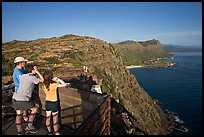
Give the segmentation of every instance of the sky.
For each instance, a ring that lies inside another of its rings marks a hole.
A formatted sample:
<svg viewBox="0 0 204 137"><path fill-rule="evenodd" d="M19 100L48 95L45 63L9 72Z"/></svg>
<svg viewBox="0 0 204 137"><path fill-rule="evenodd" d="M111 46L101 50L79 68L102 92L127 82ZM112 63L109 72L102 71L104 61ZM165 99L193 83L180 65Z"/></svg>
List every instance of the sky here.
<svg viewBox="0 0 204 137"><path fill-rule="evenodd" d="M153 39L158 39L163 44L183 45L190 46L202 46L202 2L58 2L2 2L2 43L14 40L32 40L42 38L58 37L67 34L71 34L83 36L89 36L101 39L109 43L115 43L127 40L142 41Z"/></svg>

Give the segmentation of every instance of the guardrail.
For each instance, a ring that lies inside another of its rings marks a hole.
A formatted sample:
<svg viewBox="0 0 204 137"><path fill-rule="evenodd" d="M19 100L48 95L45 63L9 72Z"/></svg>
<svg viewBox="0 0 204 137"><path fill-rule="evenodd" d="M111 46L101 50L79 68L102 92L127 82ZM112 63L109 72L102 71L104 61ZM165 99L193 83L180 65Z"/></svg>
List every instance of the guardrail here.
<svg viewBox="0 0 204 137"><path fill-rule="evenodd" d="M110 135L110 113L111 107L110 100L110 96L107 96L97 109L88 117L86 121L83 122L73 134L76 135L83 135L81 134L90 135Z"/></svg>
<svg viewBox="0 0 204 137"><path fill-rule="evenodd" d="M109 135L110 133L110 113L111 107L110 100L110 96L93 92L80 91L75 89L69 88L59 88L58 94L59 102L60 113L59 114L59 122L66 127L67 127L73 131L71 134L77 135L78 134L92 135L96 134L101 135ZM39 96L41 101L42 107L42 113L39 113L43 116L45 116L45 95L41 88L39 88Z"/></svg>

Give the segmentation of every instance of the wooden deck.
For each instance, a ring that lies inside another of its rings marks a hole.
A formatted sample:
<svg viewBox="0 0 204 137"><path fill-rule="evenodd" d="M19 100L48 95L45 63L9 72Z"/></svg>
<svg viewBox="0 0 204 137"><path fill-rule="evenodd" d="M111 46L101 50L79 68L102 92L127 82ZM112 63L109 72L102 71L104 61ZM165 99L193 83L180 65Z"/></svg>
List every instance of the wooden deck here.
<svg viewBox="0 0 204 137"><path fill-rule="evenodd" d="M17 135L17 131L15 123L15 117L11 117L10 119L5 119L7 120L2 121L2 135ZM39 131L35 134L28 133L25 135L47 135L47 133L48 133L46 128L44 123L43 125L41 121L42 119L42 117L38 115L36 121L34 123L35 126L38 130ZM67 127L62 125L61 128L61 133L64 135L72 135L74 131L74 130L71 129ZM23 123L22 126L25 129L27 125L27 123Z"/></svg>
<svg viewBox="0 0 204 137"><path fill-rule="evenodd" d="M62 134L66 135L87 134L85 135L92 134L110 134L110 97L106 95L90 92L80 91L76 89L68 88L59 88L58 92L59 106L60 110L59 111L59 121L61 126L61 130ZM34 123L34 124L39 131L35 134L38 135L46 135L47 131L45 125L45 95L42 89L40 84L39 87L34 94L34 98L35 102L39 107L39 112ZM14 116L12 120L12 118L2 123L2 134L9 135L15 135L17 134L15 124L15 120ZM23 127L27 126L23 123Z"/></svg>

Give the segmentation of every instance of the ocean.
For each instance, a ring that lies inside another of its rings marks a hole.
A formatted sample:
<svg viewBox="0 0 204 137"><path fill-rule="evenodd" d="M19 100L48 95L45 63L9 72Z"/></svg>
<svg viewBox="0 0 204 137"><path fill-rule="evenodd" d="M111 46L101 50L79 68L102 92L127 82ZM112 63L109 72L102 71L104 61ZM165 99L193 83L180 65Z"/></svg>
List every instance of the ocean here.
<svg viewBox="0 0 204 137"><path fill-rule="evenodd" d="M175 112L175 113L183 123L182 125L190 131L184 134L191 135L199 135L203 134L202 119L202 52L176 52L172 54L174 54L174 58L167 58L163 61L170 61L178 63L170 68L134 68L130 69L131 72L136 78L139 83L152 98L158 100L162 104L160 105L163 109L167 109L170 111ZM178 134L177 132L173 134Z"/></svg>

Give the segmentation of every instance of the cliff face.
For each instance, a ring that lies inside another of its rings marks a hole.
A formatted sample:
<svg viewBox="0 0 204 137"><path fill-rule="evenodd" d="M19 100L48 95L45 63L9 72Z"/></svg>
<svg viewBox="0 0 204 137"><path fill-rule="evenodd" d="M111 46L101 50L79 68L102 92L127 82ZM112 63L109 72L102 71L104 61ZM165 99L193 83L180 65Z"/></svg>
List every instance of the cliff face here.
<svg viewBox="0 0 204 137"><path fill-rule="evenodd" d="M129 133L138 134L167 134L168 130L168 120L166 116L162 110L140 86L135 78L125 66L121 57L119 53L115 50L114 46L104 41L90 37L84 36L66 35L61 37L55 38L57 37L46 39L40 39L29 41L14 41L2 44L2 48L3 58L5 60L2 65L3 70L9 75L9 70L6 69L8 64L12 64L13 61L16 56L22 56L29 60L33 60L35 64L37 64L41 72L45 69L49 68L53 70L55 75L64 79L65 81L67 77L72 77L80 75L79 71L82 70L84 65L88 67L88 73L87 75L92 77L94 81L102 87L102 91L112 96L115 103L112 108L112 123L117 125L117 113L119 113L123 116L128 115L130 122L123 121L126 126L134 129ZM144 46L140 43L133 43L134 46L140 50ZM131 46L130 45L127 51L130 51ZM118 132L119 134L124 132ZM119 109L124 109L122 111ZM82 89L85 87L81 87Z"/></svg>
<svg viewBox="0 0 204 137"><path fill-rule="evenodd" d="M144 63L146 61L150 61L148 60L159 58L166 57L170 57L170 55L166 52L161 44L158 40L151 40L147 41L141 42L130 41L118 43L113 45L115 48L121 55L124 61L124 64L127 65L140 65Z"/></svg>

